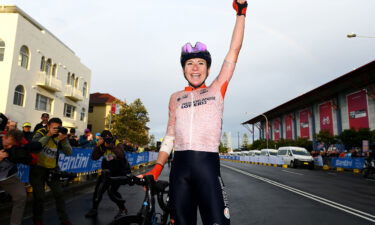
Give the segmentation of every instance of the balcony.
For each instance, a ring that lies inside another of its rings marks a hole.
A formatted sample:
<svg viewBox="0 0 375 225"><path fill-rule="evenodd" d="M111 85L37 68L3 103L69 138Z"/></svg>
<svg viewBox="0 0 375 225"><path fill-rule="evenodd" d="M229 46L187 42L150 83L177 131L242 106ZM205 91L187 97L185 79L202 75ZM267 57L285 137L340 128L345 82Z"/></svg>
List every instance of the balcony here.
<svg viewBox="0 0 375 225"><path fill-rule="evenodd" d="M54 77L50 75L48 75L44 72L40 71L37 75L38 76L37 85L49 91L54 92L58 92L62 90L62 82Z"/></svg>
<svg viewBox="0 0 375 225"><path fill-rule="evenodd" d="M66 85L65 97L71 99L73 101L79 101L83 100L83 96L82 91L75 88L71 85Z"/></svg>

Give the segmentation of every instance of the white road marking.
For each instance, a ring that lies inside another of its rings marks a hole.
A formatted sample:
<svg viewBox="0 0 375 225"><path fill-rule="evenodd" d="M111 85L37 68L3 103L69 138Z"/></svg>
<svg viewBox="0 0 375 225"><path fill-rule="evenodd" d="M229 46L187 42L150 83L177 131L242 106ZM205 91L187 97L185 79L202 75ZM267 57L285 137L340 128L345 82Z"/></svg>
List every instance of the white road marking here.
<svg viewBox="0 0 375 225"><path fill-rule="evenodd" d="M341 204L321 197L314 195L298 189L288 186L272 180L241 170L233 167L222 164L221 166L225 167L232 170L248 176L265 182L281 188L313 200L334 208L362 218L369 221L374 222L375 222L375 216L370 214Z"/></svg>
<svg viewBox="0 0 375 225"><path fill-rule="evenodd" d="M371 179L365 179L369 181L374 181L375 183L375 180Z"/></svg>
<svg viewBox="0 0 375 225"><path fill-rule="evenodd" d="M293 172L286 170L281 170L284 172L295 174L300 175L304 175L304 174Z"/></svg>

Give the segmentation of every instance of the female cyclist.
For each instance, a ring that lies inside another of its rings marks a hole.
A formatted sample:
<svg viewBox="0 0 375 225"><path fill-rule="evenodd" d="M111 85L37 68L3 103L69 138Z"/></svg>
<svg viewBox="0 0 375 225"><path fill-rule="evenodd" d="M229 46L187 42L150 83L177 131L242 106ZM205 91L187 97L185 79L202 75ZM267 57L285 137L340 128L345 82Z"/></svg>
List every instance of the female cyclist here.
<svg viewBox="0 0 375 225"><path fill-rule="evenodd" d="M183 46L180 59L183 70L184 76L188 83L184 90L172 94L169 103L169 119L166 133L158 157L155 167L148 174L154 175L155 181L160 174L173 147L175 149L175 153L170 174L170 186L171 220L176 225L191 225L196 224L197 216L197 208L199 208L202 219L204 225L213 225L217 224L224 225L230 224L228 201L220 174L220 165L218 147L220 143L224 98L228 84L233 74L239 53L243 42L247 2L243 0L234 0L233 6L237 13L236 20L229 51L226 56L219 75L210 86L206 86L205 82L210 72L211 56L204 43L198 42L193 47L189 42Z"/></svg>

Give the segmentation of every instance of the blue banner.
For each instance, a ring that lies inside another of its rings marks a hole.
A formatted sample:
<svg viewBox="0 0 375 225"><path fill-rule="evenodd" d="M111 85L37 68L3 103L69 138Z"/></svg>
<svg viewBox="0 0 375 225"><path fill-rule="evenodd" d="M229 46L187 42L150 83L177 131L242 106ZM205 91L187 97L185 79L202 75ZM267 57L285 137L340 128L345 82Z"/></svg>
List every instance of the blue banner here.
<svg viewBox="0 0 375 225"><path fill-rule="evenodd" d="M97 170L101 168L102 157L98 160L92 160L91 156L93 149L85 148L73 148L72 154L68 156L60 152L58 164L61 170L71 172L78 173L82 173L91 172ZM150 157L148 152L143 152L141 153L126 153L125 155L129 162L131 166L137 165L149 162ZM29 171L30 169L28 165L18 164L18 174L22 182L29 183Z"/></svg>
<svg viewBox="0 0 375 225"><path fill-rule="evenodd" d="M364 158L332 158L331 165L335 168L340 167L338 168L355 169L363 169L365 160Z"/></svg>

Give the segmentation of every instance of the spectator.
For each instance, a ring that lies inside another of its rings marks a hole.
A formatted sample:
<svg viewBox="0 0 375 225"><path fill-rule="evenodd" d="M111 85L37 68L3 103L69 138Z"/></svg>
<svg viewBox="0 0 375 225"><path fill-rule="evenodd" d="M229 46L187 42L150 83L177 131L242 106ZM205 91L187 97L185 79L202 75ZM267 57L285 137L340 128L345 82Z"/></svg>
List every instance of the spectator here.
<svg viewBox="0 0 375 225"><path fill-rule="evenodd" d="M68 138L69 142L72 147L77 147L79 146L78 137L77 137L75 128L71 128L69 134L68 133Z"/></svg>
<svg viewBox="0 0 375 225"><path fill-rule="evenodd" d="M24 185L20 180L17 175L18 170L15 162L9 158L11 151L16 151L13 148L20 145L23 138L23 135L21 131L13 129L9 131L2 137L2 141L4 149L0 149L0 187L4 190L11 195L13 204L12 209L10 220L10 225L21 225L27 197Z"/></svg>
<svg viewBox="0 0 375 225"><path fill-rule="evenodd" d="M103 157L102 162L102 170L108 170L111 176L124 176L131 173L130 166L125 156L123 148L125 148L120 144L116 144L116 140L113 136L110 131L104 130L101 135L98 141L98 146L95 147L92 156L92 160L97 160ZM89 212L85 214L85 217L96 217L98 213L98 207L104 193L109 189L111 189L111 193L115 193L116 198L114 198L110 195L111 200L117 204L119 211L115 218L120 216L125 215L127 211L125 207L125 201L121 200L121 195L118 191L120 184L108 184L104 179L103 175L98 177L93 197L93 207Z"/></svg>
<svg viewBox="0 0 375 225"><path fill-rule="evenodd" d="M92 134L90 130L91 129L85 129L84 131L84 135L81 135L79 139L79 145L83 148L89 148L94 146L95 144L95 142Z"/></svg>
<svg viewBox="0 0 375 225"><path fill-rule="evenodd" d="M36 132L37 131L42 128L46 128L47 126L47 124L49 120L49 114L47 113L43 113L41 117L41 119L42 121L35 126L33 133L35 134Z"/></svg>
<svg viewBox="0 0 375 225"><path fill-rule="evenodd" d="M25 139L30 143L32 140L33 136L33 132L31 132L31 123L27 122L26 121L23 125L23 134Z"/></svg>
<svg viewBox="0 0 375 225"><path fill-rule="evenodd" d="M9 119L6 126L6 130L8 130L6 131L13 130L17 129L17 122L10 120Z"/></svg>
<svg viewBox="0 0 375 225"><path fill-rule="evenodd" d="M98 146L100 144L98 142L100 138L101 134L100 133L96 133L95 136L94 142L95 140L95 146Z"/></svg>
<svg viewBox="0 0 375 225"><path fill-rule="evenodd" d="M62 225L69 225L73 224L69 220L66 210L63 190L60 182L60 178L56 176L50 176L51 173L58 168L57 160L60 152L64 153L66 155L71 155L72 149L67 138L67 130L63 132L58 128L62 126L62 120L58 118L52 118L48 121L47 128L40 128L33 137L33 141L37 141L41 143L43 147L42 151L38 153L38 157L36 165L30 167L30 182L33 188L33 215L34 225L43 225L43 217L45 194L45 185L47 184L51 190L56 203L56 209Z"/></svg>

